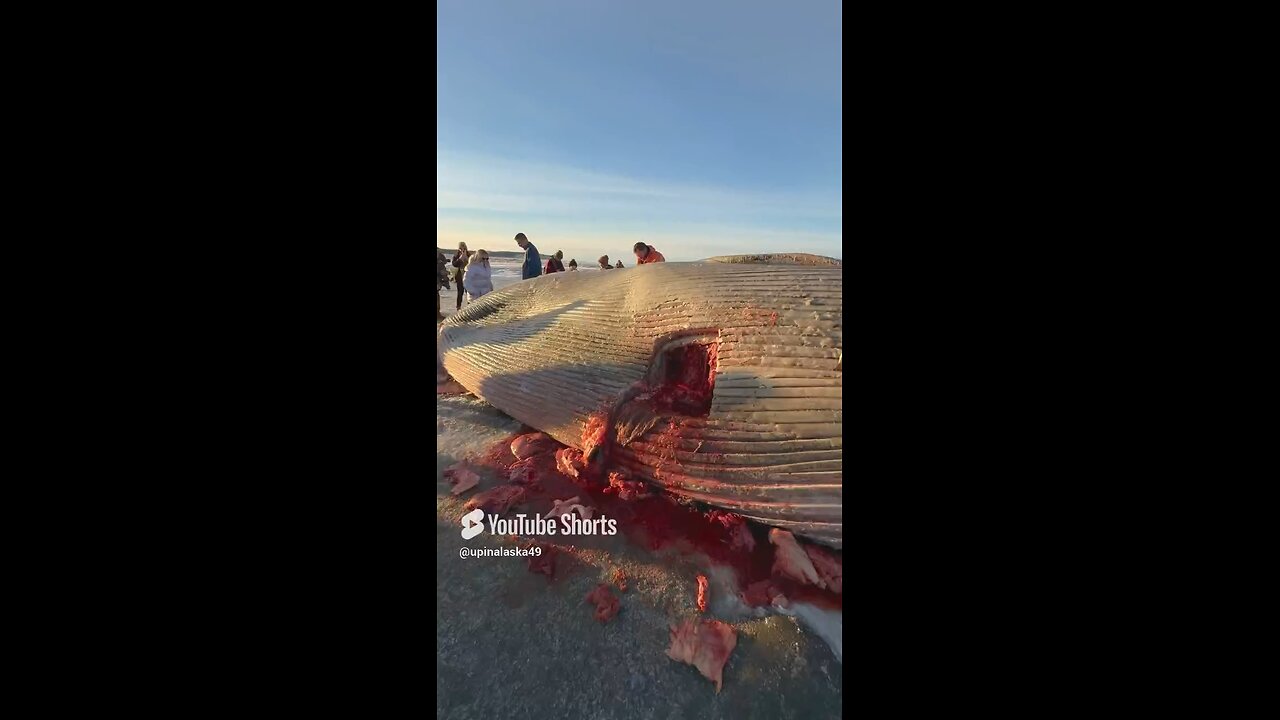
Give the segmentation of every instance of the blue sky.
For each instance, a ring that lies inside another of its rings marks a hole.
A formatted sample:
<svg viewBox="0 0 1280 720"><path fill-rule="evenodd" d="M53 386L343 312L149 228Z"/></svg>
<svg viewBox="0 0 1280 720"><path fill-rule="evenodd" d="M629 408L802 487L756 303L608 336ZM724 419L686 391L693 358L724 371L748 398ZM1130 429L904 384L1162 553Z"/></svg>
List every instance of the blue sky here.
<svg viewBox="0 0 1280 720"><path fill-rule="evenodd" d="M545 255L559 248L581 262L605 254L633 263L630 248L637 240L655 245L669 260L692 260L712 255L776 251L810 252L841 257L841 10L838 0L774 1L440 0L437 4L437 238L443 248L465 240L472 249L516 250L513 234L524 231Z"/></svg>

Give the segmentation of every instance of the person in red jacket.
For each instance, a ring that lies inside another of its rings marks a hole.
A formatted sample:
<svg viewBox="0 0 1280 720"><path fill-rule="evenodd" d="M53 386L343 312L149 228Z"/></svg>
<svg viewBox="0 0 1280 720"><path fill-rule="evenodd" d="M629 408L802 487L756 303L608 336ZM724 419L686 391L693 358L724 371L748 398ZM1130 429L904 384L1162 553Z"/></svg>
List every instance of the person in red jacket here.
<svg viewBox="0 0 1280 720"><path fill-rule="evenodd" d="M665 262L665 257L658 251L654 248L642 242L637 242L633 249L637 259L637 264L641 265L646 264L660 262Z"/></svg>
<svg viewBox="0 0 1280 720"><path fill-rule="evenodd" d="M553 256L549 257L545 265L543 275L558 272L562 272L566 271L562 262L563 252L558 250Z"/></svg>

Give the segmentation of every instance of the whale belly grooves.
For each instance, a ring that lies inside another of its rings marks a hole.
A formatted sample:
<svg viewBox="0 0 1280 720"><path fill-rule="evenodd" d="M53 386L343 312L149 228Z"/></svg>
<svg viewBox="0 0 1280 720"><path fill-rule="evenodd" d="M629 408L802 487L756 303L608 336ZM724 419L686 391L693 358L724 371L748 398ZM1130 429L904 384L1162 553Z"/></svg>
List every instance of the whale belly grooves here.
<svg viewBox="0 0 1280 720"><path fill-rule="evenodd" d="M512 417L572 447L584 449L584 429L604 425L608 466L659 486L679 497L728 510L838 548L842 546L842 268L836 263L773 261L657 263L617 272L557 273L517 284L483 297L442 323L439 340L445 368L462 386Z"/></svg>

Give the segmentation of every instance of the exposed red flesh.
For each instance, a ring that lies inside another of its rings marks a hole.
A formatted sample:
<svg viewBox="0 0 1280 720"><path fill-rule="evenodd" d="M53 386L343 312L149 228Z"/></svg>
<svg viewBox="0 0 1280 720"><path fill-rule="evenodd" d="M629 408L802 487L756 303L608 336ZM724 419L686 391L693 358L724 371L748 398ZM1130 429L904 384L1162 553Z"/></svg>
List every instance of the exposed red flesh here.
<svg viewBox="0 0 1280 720"><path fill-rule="evenodd" d="M582 454L584 458L589 458L594 450L604 443L607 429L607 418L604 412L591 415L583 429L582 440Z"/></svg>
<svg viewBox="0 0 1280 720"><path fill-rule="evenodd" d="M826 549L820 546L806 543L802 546L812 563L819 576L823 581L827 588L838 595L842 595L842 562L836 556Z"/></svg>
<svg viewBox="0 0 1280 720"><path fill-rule="evenodd" d="M586 602L596 605L595 618L603 624L616 615L620 608L620 602L612 593L608 585L602 583L586 595Z"/></svg>
<svg viewBox="0 0 1280 720"><path fill-rule="evenodd" d="M714 509L705 514L708 520L719 523L728 530L729 537L728 541L731 549L751 552L755 546L755 540L749 529L745 518L736 514Z"/></svg>
<svg viewBox="0 0 1280 720"><path fill-rule="evenodd" d="M799 545L791 533L774 527L769 532L769 542L777 547L773 569L775 573L799 582L825 588L826 586L814 567L808 555Z"/></svg>
<svg viewBox="0 0 1280 720"><path fill-rule="evenodd" d="M709 590L707 576L699 574L697 577L697 607L700 612L706 612Z"/></svg>
<svg viewBox="0 0 1280 720"><path fill-rule="evenodd" d="M581 474L585 467L582 452L576 448L562 447L555 454L557 470L568 477L576 479L580 478Z"/></svg>
<svg viewBox="0 0 1280 720"><path fill-rule="evenodd" d="M512 454L520 460L558 447L558 443L544 433L537 432L522 435L513 440L510 446Z"/></svg>
<svg viewBox="0 0 1280 720"><path fill-rule="evenodd" d="M736 631L731 625L715 620L706 620L699 622L687 620L678 626L670 626L670 636L671 644L666 654L672 659L692 665L715 684L717 694L721 690L723 679L723 669L737 644Z"/></svg>
<svg viewBox="0 0 1280 720"><path fill-rule="evenodd" d="M665 375L660 384L651 395L650 402L660 412L691 416L706 416L710 411L717 360L718 345L714 343L692 343L666 352L664 356L665 366Z"/></svg>
<svg viewBox="0 0 1280 720"><path fill-rule="evenodd" d="M626 479L624 474L616 471L608 475L609 486L603 490L608 494L615 494L619 499L627 501L649 497L651 493L648 485L644 482Z"/></svg>

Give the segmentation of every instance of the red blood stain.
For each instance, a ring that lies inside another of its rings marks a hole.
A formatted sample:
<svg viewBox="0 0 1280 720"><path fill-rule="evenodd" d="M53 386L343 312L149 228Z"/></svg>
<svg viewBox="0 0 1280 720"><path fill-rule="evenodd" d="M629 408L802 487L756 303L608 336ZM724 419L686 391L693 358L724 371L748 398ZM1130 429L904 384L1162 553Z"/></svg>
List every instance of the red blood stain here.
<svg viewBox="0 0 1280 720"><path fill-rule="evenodd" d="M526 499L526 492L523 487L512 485L501 485L474 496L464 507L469 510L479 507L486 513L500 516L504 514L513 506L522 504Z"/></svg>
<svg viewBox="0 0 1280 720"><path fill-rule="evenodd" d="M749 584L740 595L744 602L748 605L754 607L767 606L771 605L775 597L782 595L782 591L772 579L765 579Z"/></svg>
<svg viewBox="0 0 1280 720"><path fill-rule="evenodd" d="M596 503L603 514L618 521L619 531L638 544L653 550L670 550L684 554L699 553L706 555L712 562L732 568L741 587L748 588L754 583L766 583L791 600L803 600L829 608L841 607L840 595L835 592L793 582L786 577L773 577L775 548L764 539L768 529L725 511L701 512L695 507L677 502L665 494L628 502L601 493ZM746 599L750 606L768 606L773 598L757 593ZM841 562L841 552L822 547L821 553L837 565Z"/></svg>
<svg viewBox="0 0 1280 720"><path fill-rule="evenodd" d="M531 572L545 574L548 578L548 582L554 579L555 571L555 560L559 550L553 545L544 543L532 542L525 546L526 549L541 548L541 555L535 556L531 555L528 560L528 568Z"/></svg>
<svg viewBox="0 0 1280 720"><path fill-rule="evenodd" d="M802 544L803 548L808 555L819 576L829 589L837 595L842 595L842 560L829 550L820 546L812 544Z"/></svg>
<svg viewBox="0 0 1280 720"><path fill-rule="evenodd" d="M620 602L611 592L608 585L602 583L586 595L586 602L596 605L595 618L603 624L616 615L620 608Z"/></svg>
<svg viewBox="0 0 1280 720"><path fill-rule="evenodd" d="M710 521L719 523L728 531L730 548L744 551L749 553L754 549L755 541L745 520L742 516L716 509L706 512L706 518Z"/></svg>
<svg viewBox="0 0 1280 720"><path fill-rule="evenodd" d="M489 447L486 451L473 461L477 465L481 465L497 471L502 477L506 477L510 467L517 460L510 451L510 444L523 433L515 433Z"/></svg>
<svg viewBox="0 0 1280 720"><path fill-rule="evenodd" d="M517 462L510 450L510 443L523 432L501 440L471 463L493 470L498 477L510 479L514 467L516 483L506 483L475 497L468 506L487 506L487 512L523 503L545 515L551 508L553 500L579 495L602 516L617 520L619 532L630 541L650 550L705 555L714 563L732 568L740 585L742 599L750 606L768 606L781 594L789 601L805 601L829 608L841 607L842 552L799 542L829 589L821 589L773 573L776 548L765 540L768 528L748 521L733 513L684 503L640 481L630 480L619 469L606 473L581 464L582 452L556 444ZM680 425L672 420L651 444L673 449L680 440ZM529 561L532 572L554 573L554 563ZM604 418L596 416L592 435L601 443L604 439ZM615 573L614 582L625 591L626 581L620 570ZM612 617L607 602L600 614ZM609 483L599 480L607 474Z"/></svg>
<svg viewBox="0 0 1280 720"><path fill-rule="evenodd" d="M539 480L538 465L545 465L545 459L541 463L539 457L527 457L512 464L508 474L509 482L523 486L534 491L542 491L542 486Z"/></svg>
<svg viewBox="0 0 1280 720"><path fill-rule="evenodd" d="M682 439L679 424L672 418L664 429L659 432L651 435L650 444L650 452L656 456L657 463L654 467L654 478L661 478L664 471L679 464L675 454Z"/></svg>
<svg viewBox="0 0 1280 720"><path fill-rule="evenodd" d="M697 595L696 602L699 612L705 612L707 608L708 590L708 580L706 576L699 574L697 577Z"/></svg>

